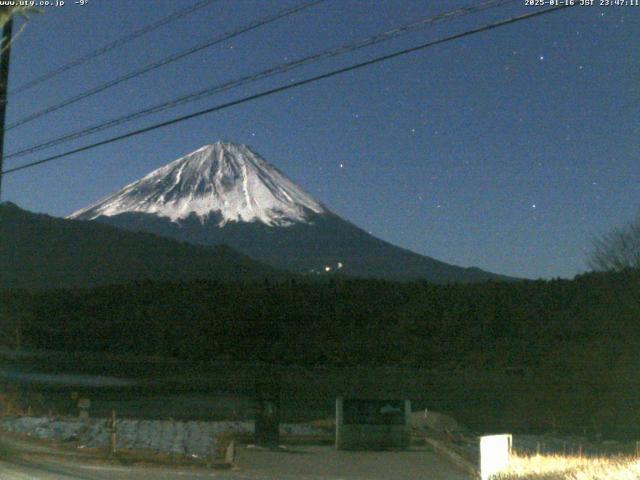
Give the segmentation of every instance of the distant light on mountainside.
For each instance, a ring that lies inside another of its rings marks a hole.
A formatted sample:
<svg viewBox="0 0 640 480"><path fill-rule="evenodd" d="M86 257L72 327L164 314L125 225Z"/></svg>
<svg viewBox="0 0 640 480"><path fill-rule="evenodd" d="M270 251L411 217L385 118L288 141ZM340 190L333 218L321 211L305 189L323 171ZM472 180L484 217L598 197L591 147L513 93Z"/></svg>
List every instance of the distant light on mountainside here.
<svg viewBox="0 0 640 480"><path fill-rule="evenodd" d="M73 213L68 219L93 220L128 230L149 232L194 244L207 245L227 245L261 262L300 274L333 274L401 280L425 280L437 283L497 280L508 278L474 268L464 268L452 265L397 247L375 237L336 215L245 145L219 142L200 148L156 170L97 203Z"/></svg>

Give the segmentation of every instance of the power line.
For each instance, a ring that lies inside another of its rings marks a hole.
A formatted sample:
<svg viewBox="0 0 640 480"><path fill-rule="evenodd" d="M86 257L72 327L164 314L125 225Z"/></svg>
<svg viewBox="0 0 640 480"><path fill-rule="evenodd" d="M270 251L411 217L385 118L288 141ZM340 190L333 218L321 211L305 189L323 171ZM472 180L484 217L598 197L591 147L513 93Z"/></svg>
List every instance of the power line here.
<svg viewBox="0 0 640 480"><path fill-rule="evenodd" d="M186 8L174 12L156 22L150 24L144 27L119 38L91 52L53 70L43 75L29 81L14 89L9 92L12 95L23 92L74 68L126 44L136 39L161 27L186 16L219 0L202 0Z"/></svg>
<svg viewBox="0 0 640 480"><path fill-rule="evenodd" d="M525 14L489 24L453 35L445 37L416 46L378 57L346 67L338 69L303 80L271 89L233 101L217 105L206 109L149 126L62 153L6 170L2 174L7 174L26 169L109 144L191 119L285 91L338 75L376 64L451 41L494 29L499 27L512 24L574 6L568 4Z"/></svg>
<svg viewBox="0 0 640 480"><path fill-rule="evenodd" d="M274 14L268 15L239 28L221 35L183 51L166 57L120 77L116 79L105 83L62 101L62 102L45 108L20 119L8 125L5 129L6 131L10 130L77 102L156 69L162 67L200 51L218 44L247 32L251 31L282 18L289 16L311 7L326 0L313 0L307 3L282 10Z"/></svg>
<svg viewBox="0 0 640 480"><path fill-rule="evenodd" d="M9 154L5 158L13 158L36 152L92 134L178 106L191 102L225 91L242 86L280 74L306 65L388 41L440 22L479 12L514 2L516 0L489 0L482 3L468 7L460 8L431 16L391 30L371 36L353 43L347 44L275 66L257 73L219 84L146 108L142 110L95 125L68 133L62 136L39 143Z"/></svg>

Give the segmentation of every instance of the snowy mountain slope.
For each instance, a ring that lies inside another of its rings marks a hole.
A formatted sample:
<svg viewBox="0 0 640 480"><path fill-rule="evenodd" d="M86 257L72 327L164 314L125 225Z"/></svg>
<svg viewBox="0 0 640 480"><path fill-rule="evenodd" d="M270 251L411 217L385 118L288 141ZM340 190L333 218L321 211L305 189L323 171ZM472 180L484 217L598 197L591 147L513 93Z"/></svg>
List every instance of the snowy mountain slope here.
<svg viewBox="0 0 640 480"><path fill-rule="evenodd" d="M219 142L201 148L156 170L96 204L74 213L68 218L97 221L128 230L148 232L198 245L227 245L261 262L297 273L312 274L340 273L345 275L403 280L421 279L437 283L497 280L508 278L475 268L458 267L401 248L374 237L351 223L334 214L285 176L245 146Z"/></svg>
<svg viewBox="0 0 640 480"><path fill-rule="evenodd" d="M110 217L126 212L149 213L176 221L195 214L202 219L215 211L221 215L219 227L229 222L249 222L258 221L270 226L285 226L297 222L304 222L310 213L324 213L326 209L294 183L244 145L217 142L211 145L207 145L152 172L143 178L125 187L117 193L71 215L69 219L94 219L100 216Z"/></svg>

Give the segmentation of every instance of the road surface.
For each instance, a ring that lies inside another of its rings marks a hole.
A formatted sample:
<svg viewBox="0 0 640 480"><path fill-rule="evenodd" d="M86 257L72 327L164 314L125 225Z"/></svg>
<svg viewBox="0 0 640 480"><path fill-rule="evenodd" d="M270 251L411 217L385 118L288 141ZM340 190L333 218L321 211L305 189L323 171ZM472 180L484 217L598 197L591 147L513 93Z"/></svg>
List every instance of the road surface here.
<svg viewBox="0 0 640 480"><path fill-rule="evenodd" d="M196 480L207 479L230 480L412 480L428 478L432 480L469 480L469 476L455 467L442 457L425 448L415 448L409 451L397 452L353 452L337 451L331 447L303 446L276 451L263 450L241 447L237 449L236 466L230 470L210 470L202 468L147 466L125 466L93 461L89 462L81 456L68 453L61 455L61 450L41 445L26 446L31 442L16 442L12 439L2 438L0 442L0 480L168 480L173 479Z"/></svg>

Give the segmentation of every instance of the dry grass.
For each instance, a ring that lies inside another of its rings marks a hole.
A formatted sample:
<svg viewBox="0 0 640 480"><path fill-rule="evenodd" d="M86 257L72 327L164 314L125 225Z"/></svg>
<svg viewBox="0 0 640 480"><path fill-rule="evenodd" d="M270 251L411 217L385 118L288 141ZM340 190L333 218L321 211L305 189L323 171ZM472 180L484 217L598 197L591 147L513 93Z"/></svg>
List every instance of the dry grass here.
<svg viewBox="0 0 640 480"><path fill-rule="evenodd" d="M588 457L553 455L541 455L525 456L514 454L511 458L509 469L500 475L492 478L503 480L555 480L559 479L578 480L635 480L640 479L640 459L627 456L601 457Z"/></svg>

